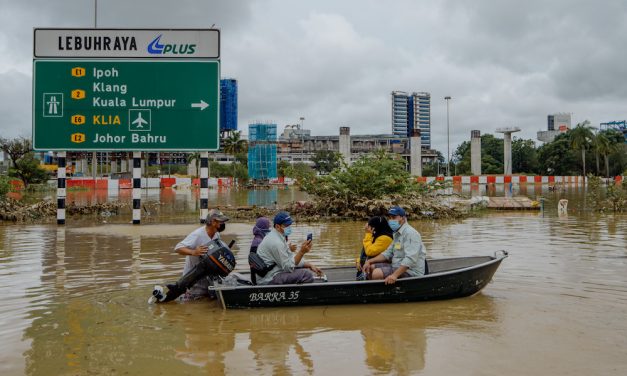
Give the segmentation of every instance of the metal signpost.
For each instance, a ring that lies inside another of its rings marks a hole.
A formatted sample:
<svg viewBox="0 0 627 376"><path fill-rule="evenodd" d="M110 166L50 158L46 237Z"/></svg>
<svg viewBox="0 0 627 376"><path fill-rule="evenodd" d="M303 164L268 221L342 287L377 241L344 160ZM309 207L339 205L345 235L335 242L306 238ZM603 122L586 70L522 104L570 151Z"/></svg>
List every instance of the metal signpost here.
<svg viewBox="0 0 627 376"><path fill-rule="evenodd" d="M66 151L133 151L133 223L140 223L141 175L140 165L141 151L201 151L203 156L219 148L219 120L220 32L214 29L185 29L167 30L145 29L34 29L33 94L33 145L35 150L45 151L56 150L59 158L58 179L58 224L65 224L65 163ZM208 210L208 174L206 170L201 176L201 220Z"/></svg>

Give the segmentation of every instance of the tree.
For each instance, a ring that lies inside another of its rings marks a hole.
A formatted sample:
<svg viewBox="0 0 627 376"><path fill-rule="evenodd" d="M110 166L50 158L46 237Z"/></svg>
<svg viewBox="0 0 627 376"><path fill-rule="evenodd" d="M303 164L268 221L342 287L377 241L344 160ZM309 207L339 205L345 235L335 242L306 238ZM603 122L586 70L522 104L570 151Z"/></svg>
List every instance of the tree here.
<svg viewBox="0 0 627 376"><path fill-rule="evenodd" d="M10 176L20 177L26 188L31 184L34 184L46 182L48 178L48 174L46 171L39 167L39 161L35 159L33 153L31 152L23 156L15 162L15 167L10 170Z"/></svg>
<svg viewBox="0 0 627 376"><path fill-rule="evenodd" d="M0 149L8 154L14 166L17 160L18 160L31 151L31 142L29 138L19 137L14 139L0 138Z"/></svg>
<svg viewBox="0 0 627 376"><path fill-rule="evenodd" d="M279 177L283 177L288 176L288 171L290 167L290 163L284 160L279 160L277 164L277 173Z"/></svg>
<svg viewBox="0 0 627 376"><path fill-rule="evenodd" d="M499 139L490 134L485 134L481 136L481 167L482 173L489 174L499 174L503 173L503 139ZM471 174L471 143L468 141L464 141L457 149L454 153L453 158L458 161L457 168L458 174L467 175Z"/></svg>
<svg viewBox="0 0 627 376"><path fill-rule="evenodd" d="M586 175L586 154L586 149L591 145L593 136L592 129L589 124L591 123L587 120L582 123L577 124L575 128L569 131L568 133L570 137L570 144L573 149L581 151L582 164L584 180Z"/></svg>
<svg viewBox="0 0 627 376"><path fill-rule="evenodd" d="M195 169L196 171L195 176L198 177L199 175L200 155L200 153L199 152L195 152L187 156L187 163L190 164L193 162L195 162Z"/></svg>
<svg viewBox="0 0 627 376"><path fill-rule="evenodd" d="M329 150L321 150L316 152L314 156L311 159L314 164L313 168L321 174L328 174L335 169L340 167L341 162L341 154L337 152Z"/></svg>
<svg viewBox="0 0 627 376"><path fill-rule="evenodd" d="M297 177L300 186L305 192L315 195L322 201L326 200L330 202L338 199L348 206L357 201L364 199L379 199L387 195L408 193L412 188L416 188L415 183L406 169L406 161L384 151L377 151L361 157L351 165L342 170L338 169L333 170L329 175L317 177L311 175Z"/></svg>
<svg viewBox="0 0 627 376"><path fill-rule="evenodd" d="M10 184L8 178L4 175L0 175L0 200L3 199L10 190Z"/></svg>
<svg viewBox="0 0 627 376"><path fill-rule="evenodd" d="M246 153L248 146L247 141L240 138L240 132L232 132L224 141L224 153L234 155L241 153Z"/></svg>
<svg viewBox="0 0 627 376"><path fill-rule="evenodd" d="M623 141L622 143L623 136L618 132L614 130L609 130L600 132L596 136L596 145L598 153L604 157L606 177L610 177L609 156L612 154L619 151L623 148Z"/></svg>
<svg viewBox="0 0 627 376"><path fill-rule="evenodd" d="M535 147L535 141L528 139L527 140L514 138L512 145L512 173L536 173L539 167L537 155L537 150Z"/></svg>
<svg viewBox="0 0 627 376"><path fill-rule="evenodd" d="M539 173L549 175L562 175L564 176L577 174L578 167L577 164L577 155L570 145L570 138L567 132L559 135L551 142L545 144L540 147L537 152L539 164Z"/></svg>

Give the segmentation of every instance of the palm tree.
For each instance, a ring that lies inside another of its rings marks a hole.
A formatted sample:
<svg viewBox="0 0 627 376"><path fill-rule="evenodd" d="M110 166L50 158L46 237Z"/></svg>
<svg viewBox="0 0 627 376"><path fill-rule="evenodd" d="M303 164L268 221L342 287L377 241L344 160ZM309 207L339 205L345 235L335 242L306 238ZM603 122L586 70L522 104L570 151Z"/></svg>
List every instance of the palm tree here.
<svg viewBox="0 0 627 376"><path fill-rule="evenodd" d="M224 141L224 151L226 154L230 154L234 156L241 153L245 153L248 149L248 145L247 141L240 138L240 132L236 131L231 133ZM236 174L236 161L232 162L233 170L233 178Z"/></svg>
<svg viewBox="0 0 627 376"><path fill-rule="evenodd" d="M602 147L602 143L605 142L603 135L600 133L595 133L597 134L593 134L592 143L591 141L592 147L594 151L596 163L596 174L600 176L599 158L600 154L600 150Z"/></svg>
<svg viewBox="0 0 627 376"><path fill-rule="evenodd" d="M247 141L240 138L240 132L232 132L224 141L224 153L233 155L247 151Z"/></svg>
<svg viewBox="0 0 627 376"><path fill-rule="evenodd" d="M609 155L615 152L620 150L621 144L614 142L610 139L606 133L599 133L596 137L601 139L599 143L599 147L598 151L604 158L606 174L606 178L610 177L609 176Z"/></svg>
<svg viewBox="0 0 627 376"><path fill-rule="evenodd" d="M583 167L583 176L585 180L586 175L586 171L585 154L586 150L591 143L594 136L592 132L592 127L590 126L590 122L587 120L582 123L577 124L575 128L570 131L570 144L573 149L577 150L581 150L582 161Z"/></svg>
<svg viewBox="0 0 627 376"><path fill-rule="evenodd" d="M191 154L190 154L187 159L188 164L190 164L193 162L195 162L195 166L196 172L195 177L199 176L199 168L200 158L200 154L199 152L195 152Z"/></svg>

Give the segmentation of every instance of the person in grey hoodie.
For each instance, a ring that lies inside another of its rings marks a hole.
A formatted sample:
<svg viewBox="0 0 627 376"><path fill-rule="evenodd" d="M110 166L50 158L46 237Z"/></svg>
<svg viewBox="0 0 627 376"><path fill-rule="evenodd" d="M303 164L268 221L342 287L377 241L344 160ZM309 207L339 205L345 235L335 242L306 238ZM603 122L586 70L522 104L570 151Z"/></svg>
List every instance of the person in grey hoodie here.
<svg viewBox="0 0 627 376"><path fill-rule="evenodd" d="M308 240L304 241L298 250L291 250L286 238L292 233L292 226L294 222L287 212L281 211L274 217L273 222L274 227L264 238L258 247L257 253L267 265L274 265L274 267L264 276L257 281L258 284L286 284L309 283L313 282L314 278L313 272L322 276L322 271L311 263L304 260L304 255L312 250L312 241Z"/></svg>

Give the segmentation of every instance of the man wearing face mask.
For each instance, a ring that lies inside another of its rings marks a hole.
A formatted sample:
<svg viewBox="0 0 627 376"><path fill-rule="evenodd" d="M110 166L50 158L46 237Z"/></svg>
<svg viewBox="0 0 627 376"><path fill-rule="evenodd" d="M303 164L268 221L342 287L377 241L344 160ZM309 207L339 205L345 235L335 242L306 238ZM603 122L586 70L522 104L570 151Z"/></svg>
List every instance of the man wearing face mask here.
<svg viewBox="0 0 627 376"><path fill-rule="evenodd" d="M205 226L199 228L190 233L186 238L175 246L174 250L180 255L185 255L186 257L183 275L184 275L194 268L200 261L199 257L207 252L208 248L207 246L211 240L220 239L219 233L225 230L225 222L230 219L217 209L211 209L206 217ZM186 292L183 300L193 300L204 297L210 296L208 289L210 282L207 277L203 277Z"/></svg>
<svg viewBox="0 0 627 376"><path fill-rule="evenodd" d="M322 276L322 271L311 263L304 261L303 256L310 251L312 247L312 240L306 240L301 244L299 249L293 252L291 251L286 239L292 232L292 226L294 222L287 212L281 211L275 216L273 222L274 226L270 233L267 234L258 246L257 253L267 265L275 265L265 276L257 280L257 284L286 284L311 283L314 279L313 272Z"/></svg>
<svg viewBox="0 0 627 376"><path fill-rule="evenodd" d="M385 284L394 284L400 278L414 276L422 276L425 272L425 267L426 249L421 239L420 235L407 221L407 216L404 209L398 206L394 206L388 212L388 222L391 228L394 232L393 236L393 240L389 247L382 253L375 257L366 261L363 267L364 271L370 275L370 279L385 279Z"/></svg>

